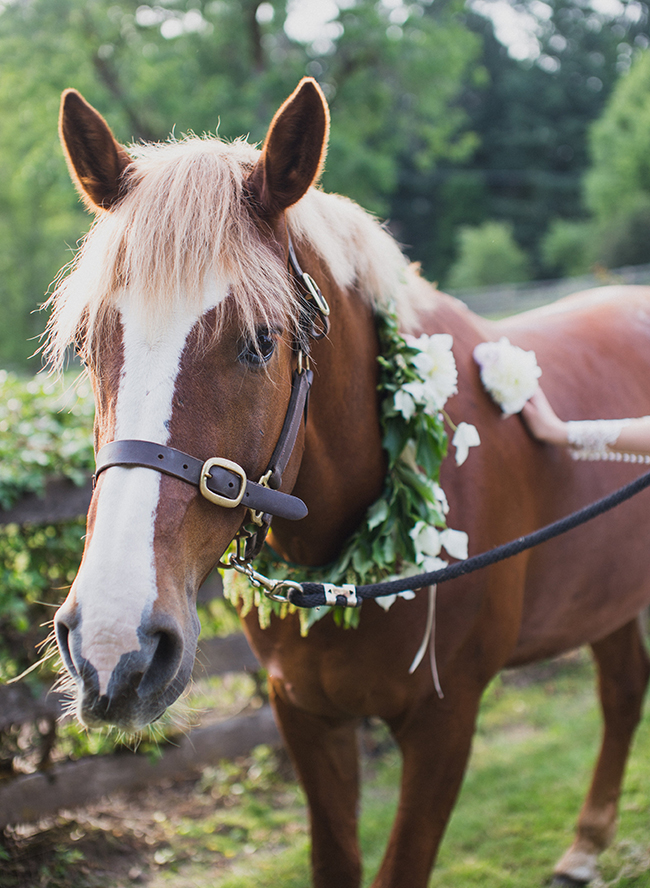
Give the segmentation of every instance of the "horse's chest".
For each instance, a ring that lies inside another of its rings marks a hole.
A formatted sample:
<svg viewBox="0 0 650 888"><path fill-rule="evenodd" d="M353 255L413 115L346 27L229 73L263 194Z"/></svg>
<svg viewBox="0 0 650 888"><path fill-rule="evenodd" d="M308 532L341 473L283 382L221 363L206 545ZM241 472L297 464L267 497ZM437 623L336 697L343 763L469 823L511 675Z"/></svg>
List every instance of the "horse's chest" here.
<svg viewBox="0 0 650 888"><path fill-rule="evenodd" d="M250 620L246 620L246 629L252 646L266 670L274 692L287 704L316 715L327 717L361 717L375 715L390 719L405 711L421 689L419 680L408 673L410 658L403 648L390 653L377 637L369 639L363 630L343 630L333 625L315 624L307 638L296 638L295 627L274 624L269 630L262 630Z"/></svg>

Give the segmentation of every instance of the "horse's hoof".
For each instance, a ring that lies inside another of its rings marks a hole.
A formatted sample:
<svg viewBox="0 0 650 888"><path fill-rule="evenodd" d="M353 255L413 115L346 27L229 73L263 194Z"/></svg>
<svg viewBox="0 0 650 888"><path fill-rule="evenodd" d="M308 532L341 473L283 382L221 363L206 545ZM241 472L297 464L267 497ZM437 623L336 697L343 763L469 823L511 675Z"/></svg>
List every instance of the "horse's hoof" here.
<svg viewBox="0 0 650 888"><path fill-rule="evenodd" d="M579 880L575 879L570 876L562 874L555 874L550 884L554 888L583 888L590 883L587 881Z"/></svg>

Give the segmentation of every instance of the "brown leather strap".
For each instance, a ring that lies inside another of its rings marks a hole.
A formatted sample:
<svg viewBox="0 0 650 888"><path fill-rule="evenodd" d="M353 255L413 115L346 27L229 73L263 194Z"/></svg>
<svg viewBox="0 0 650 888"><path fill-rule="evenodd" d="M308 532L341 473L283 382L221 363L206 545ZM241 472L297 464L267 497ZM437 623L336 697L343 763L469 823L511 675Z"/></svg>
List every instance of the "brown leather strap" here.
<svg viewBox="0 0 650 888"><path fill-rule="evenodd" d="M97 456L95 479L110 466L136 466L154 469L199 487L204 461L176 449L146 441L123 439L103 445ZM298 520L306 516L307 508L301 499L247 480L241 503L248 508L291 520ZM205 486L211 491L228 499L236 499L241 487L241 480L238 475L221 466L211 466Z"/></svg>
<svg viewBox="0 0 650 888"><path fill-rule="evenodd" d="M289 264L294 277L302 291L299 327L294 347L299 356L299 369L293 373L291 396L280 435L265 474L269 478L265 485L247 479L240 503L260 516L259 529L247 540L246 555L259 552L273 516L297 521L307 515L307 507L299 498L279 492L283 473L291 457L299 431L302 418L306 416L309 392L313 378L312 371L301 365L304 358L308 358L311 340L321 338L327 334L329 327L329 308L314 280L301 268L289 235ZM223 500L238 501L241 490L243 471L239 466L212 465L204 471L205 462L173 448L147 441L124 439L107 443L98 453L94 480L104 471L113 466L136 466L154 469L198 487L204 495L215 494ZM218 505L227 506L231 503L221 501Z"/></svg>
<svg viewBox="0 0 650 888"><path fill-rule="evenodd" d="M291 457L298 434L303 415L306 423L309 391L313 380L313 371L305 369L294 371L290 399L281 432L265 473L269 487L276 489L281 486L283 473ZM251 561L259 554L270 527L273 514L268 510L259 510L258 515L253 517L258 527L247 539L245 553L246 560Z"/></svg>
<svg viewBox="0 0 650 888"><path fill-rule="evenodd" d="M298 434L303 416L306 417L309 393L313 379L313 371L304 369L300 373L297 369L293 374L291 395L282 429L273 453L268 464L267 472L271 472L268 483L270 487L277 489L281 486L283 473L291 457Z"/></svg>

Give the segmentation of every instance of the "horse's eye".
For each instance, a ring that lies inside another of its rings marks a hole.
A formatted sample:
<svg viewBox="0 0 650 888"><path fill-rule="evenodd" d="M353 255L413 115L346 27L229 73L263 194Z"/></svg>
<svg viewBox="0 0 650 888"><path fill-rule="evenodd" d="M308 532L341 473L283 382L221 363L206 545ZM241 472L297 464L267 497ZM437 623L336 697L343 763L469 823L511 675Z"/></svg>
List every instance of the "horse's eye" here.
<svg viewBox="0 0 650 888"><path fill-rule="evenodd" d="M239 356L240 360L250 365L260 365L269 361L275 350L277 331L270 330L266 327L262 327L257 330L256 335L254 340L248 338L243 344Z"/></svg>

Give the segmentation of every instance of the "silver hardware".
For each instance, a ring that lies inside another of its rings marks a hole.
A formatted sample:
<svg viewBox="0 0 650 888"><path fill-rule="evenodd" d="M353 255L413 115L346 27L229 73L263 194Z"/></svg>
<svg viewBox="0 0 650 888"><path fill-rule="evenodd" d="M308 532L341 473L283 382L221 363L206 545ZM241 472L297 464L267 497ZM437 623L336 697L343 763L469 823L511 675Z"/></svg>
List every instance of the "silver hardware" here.
<svg viewBox="0 0 650 888"><path fill-rule="evenodd" d="M230 555L228 567L232 568L247 577L249 581L255 588L259 588L265 596L272 600L284 603L291 603L290 598L285 595L279 594L279 590L284 589L288 591L292 590L302 592L302 586L298 583L292 581L275 579L268 578L254 569L249 562L240 561L234 553Z"/></svg>
<svg viewBox="0 0 650 888"><path fill-rule="evenodd" d="M351 584L345 584L341 586L337 586L332 584L323 584L324 593L327 605L337 605L337 599L343 596L346 600L344 606L351 607L356 607L359 603L356 593L356 586Z"/></svg>

